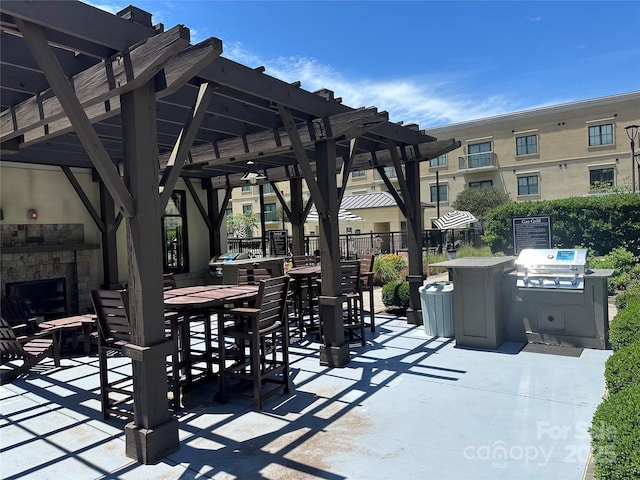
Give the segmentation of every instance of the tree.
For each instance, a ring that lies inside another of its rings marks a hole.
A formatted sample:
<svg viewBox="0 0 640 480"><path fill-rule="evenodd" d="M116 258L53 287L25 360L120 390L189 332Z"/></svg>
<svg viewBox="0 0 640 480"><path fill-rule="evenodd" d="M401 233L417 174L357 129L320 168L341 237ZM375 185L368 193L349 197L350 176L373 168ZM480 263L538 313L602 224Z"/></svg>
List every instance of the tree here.
<svg viewBox="0 0 640 480"><path fill-rule="evenodd" d="M484 219L490 210L498 206L512 202L508 193L503 192L492 186L493 187L473 188L467 188L458 195L452 205L454 209L459 210L468 211L480 220Z"/></svg>
<svg viewBox="0 0 640 480"><path fill-rule="evenodd" d="M253 236L253 231L258 225L258 216L252 212L245 212L243 213L231 214L227 216L227 231L229 235L235 235L242 238Z"/></svg>

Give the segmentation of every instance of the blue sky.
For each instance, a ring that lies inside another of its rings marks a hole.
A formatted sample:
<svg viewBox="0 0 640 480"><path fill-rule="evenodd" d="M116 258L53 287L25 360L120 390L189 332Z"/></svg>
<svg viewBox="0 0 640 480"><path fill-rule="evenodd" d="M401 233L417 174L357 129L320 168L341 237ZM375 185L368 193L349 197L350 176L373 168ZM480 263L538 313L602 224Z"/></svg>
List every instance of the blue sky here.
<svg viewBox="0 0 640 480"><path fill-rule="evenodd" d="M212 36L223 40L224 56L250 67L265 66L268 74L289 82L301 81L302 88L312 91L327 87L351 107L374 106L389 112L390 120L416 124L425 128L538 107L640 90L640 1L495 1L261 1L160 0L148 1L125 1L99 0L90 3L113 13L131 4L152 13L154 23L163 23L167 29L181 23L191 29L192 44Z"/></svg>

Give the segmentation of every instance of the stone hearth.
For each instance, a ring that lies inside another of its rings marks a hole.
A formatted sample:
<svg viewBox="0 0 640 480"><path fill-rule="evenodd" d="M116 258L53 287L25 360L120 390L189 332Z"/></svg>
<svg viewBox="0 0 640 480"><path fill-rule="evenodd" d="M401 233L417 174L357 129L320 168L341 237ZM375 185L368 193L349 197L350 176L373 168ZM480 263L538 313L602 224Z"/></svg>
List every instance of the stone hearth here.
<svg viewBox="0 0 640 480"><path fill-rule="evenodd" d="M92 310L89 291L90 281L90 250L100 248L99 244L85 244L84 239L84 226L80 224L6 224L0 226L0 271L2 295L6 294L6 283L50 279L64 277L66 282L67 308L69 314L84 313Z"/></svg>

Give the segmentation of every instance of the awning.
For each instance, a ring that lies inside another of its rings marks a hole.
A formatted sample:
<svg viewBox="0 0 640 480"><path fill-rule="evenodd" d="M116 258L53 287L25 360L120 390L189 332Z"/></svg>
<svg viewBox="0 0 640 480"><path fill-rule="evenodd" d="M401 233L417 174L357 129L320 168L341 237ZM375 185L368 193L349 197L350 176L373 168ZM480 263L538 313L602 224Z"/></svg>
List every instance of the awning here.
<svg viewBox="0 0 640 480"><path fill-rule="evenodd" d="M461 211L453 210L442 216L433 222L436 227L442 230L450 229L460 227L467 224L476 222L478 221L470 212L466 211Z"/></svg>
<svg viewBox="0 0 640 480"><path fill-rule="evenodd" d="M363 219L357 215L348 210L344 209L339 209L338 214L338 221L363 221ZM315 207L312 207L307 218L307 222L318 222L319 218L318 213Z"/></svg>

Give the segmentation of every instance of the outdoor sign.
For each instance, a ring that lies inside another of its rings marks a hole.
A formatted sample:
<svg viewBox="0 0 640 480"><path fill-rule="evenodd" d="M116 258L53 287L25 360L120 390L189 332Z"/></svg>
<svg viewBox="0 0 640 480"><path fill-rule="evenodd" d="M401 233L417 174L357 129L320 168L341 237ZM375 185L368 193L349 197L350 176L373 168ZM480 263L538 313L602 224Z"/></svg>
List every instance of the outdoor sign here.
<svg viewBox="0 0 640 480"><path fill-rule="evenodd" d="M288 235L286 230L270 230L269 233L269 250L270 256L287 256L287 243Z"/></svg>
<svg viewBox="0 0 640 480"><path fill-rule="evenodd" d="M514 254L517 255L525 248L543 249L548 249L552 248L551 241L551 224L550 217L527 217L523 218L513 218L513 240Z"/></svg>

